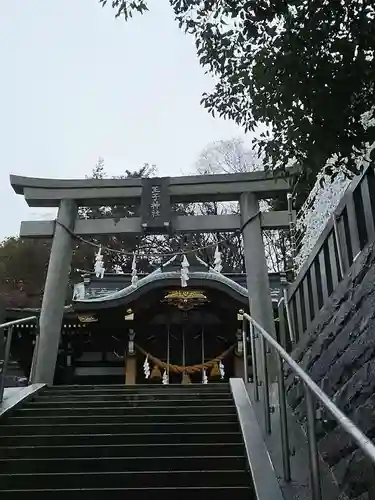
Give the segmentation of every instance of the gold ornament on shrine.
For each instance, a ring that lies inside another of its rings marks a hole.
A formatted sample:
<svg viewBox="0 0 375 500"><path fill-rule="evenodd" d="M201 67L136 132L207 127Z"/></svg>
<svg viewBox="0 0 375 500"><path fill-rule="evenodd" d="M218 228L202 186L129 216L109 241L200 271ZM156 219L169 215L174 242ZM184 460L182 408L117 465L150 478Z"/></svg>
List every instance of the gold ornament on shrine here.
<svg viewBox="0 0 375 500"><path fill-rule="evenodd" d="M91 323L96 322L99 320L93 315L79 315L78 318L79 322L82 323Z"/></svg>
<svg viewBox="0 0 375 500"><path fill-rule="evenodd" d="M202 291L190 290L176 290L167 292L162 302L174 306L183 311L187 311L205 303L209 302L208 298Z"/></svg>

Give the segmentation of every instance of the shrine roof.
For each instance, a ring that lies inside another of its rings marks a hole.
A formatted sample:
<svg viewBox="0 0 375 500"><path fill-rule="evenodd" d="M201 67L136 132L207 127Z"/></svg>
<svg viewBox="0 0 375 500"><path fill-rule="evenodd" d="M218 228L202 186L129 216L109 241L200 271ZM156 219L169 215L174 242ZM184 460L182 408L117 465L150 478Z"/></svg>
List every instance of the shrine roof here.
<svg viewBox="0 0 375 500"><path fill-rule="evenodd" d="M167 286L181 287L181 275L180 264L173 259L162 267L147 275L140 277L136 285L131 284L131 274L118 274L106 275L103 280L96 278L94 274L86 275L86 283L80 283L76 289L76 295L72 305L75 310L101 309L114 307L132 302L144 294L152 290L163 288ZM198 258L190 258L191 264L189 271L189 278L187 290L192 287L201 287L215 289L227 294L244 304L248 304L248 291L246 287L246 275L241 273L219 273ZM280 279L278 274L270 274L271 296L277 301L280 290Z"/></svg>

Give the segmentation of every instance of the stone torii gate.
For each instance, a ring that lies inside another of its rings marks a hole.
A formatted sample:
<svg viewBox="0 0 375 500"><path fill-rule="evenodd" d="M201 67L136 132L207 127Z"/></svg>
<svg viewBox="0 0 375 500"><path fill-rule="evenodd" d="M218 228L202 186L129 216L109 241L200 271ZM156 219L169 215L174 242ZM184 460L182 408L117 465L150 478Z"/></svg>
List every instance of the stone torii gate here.
<svg viewBox="0 0 375 500"><path fill-rule="evenodd" d="M290 213L283 211L259 213L259 199L270 199L290 190L290 179L284 176L276 177L261 171L248 173L162 178L148 178L64 180L31 178L11 175L10 180L15 193L23 195L29 207L58 207L57 221L27 221L21 223L20 237L40 237L53 239L40 317L40 334L35 369L35 382L52 384L54 376L73 249L72 233L82 237L92 235L139 234L150 231L157 232L221 232L242 230L244 243L245 263L251 313L255 320L272 334L275 334L271 297L261 228L274 229L289 227ZM204 202L209 201L240 201L240 215L194 216L178 216L172 212L172 204L182 202ZM124 205L130 203L140 206L140 217L117 219L96 219L86 220L77 218L79 207Z"/></svg>

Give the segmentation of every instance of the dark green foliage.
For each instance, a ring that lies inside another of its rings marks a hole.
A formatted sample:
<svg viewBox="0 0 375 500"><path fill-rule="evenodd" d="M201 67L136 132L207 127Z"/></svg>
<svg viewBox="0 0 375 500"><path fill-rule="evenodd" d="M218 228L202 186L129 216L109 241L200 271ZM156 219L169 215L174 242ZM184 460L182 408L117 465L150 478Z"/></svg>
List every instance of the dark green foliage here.
<svg viewBox="0 0 375 500"><path fill-rule="evenodd" d="M135 11L141 14L148 10L146 2L143 0L132 0L128 1L118 0L113 0L110 2L113 8L117 9L116 17L123 16L127 21L130 16L130 19ZM99 0L103 7L108 3L108 0Z"/></svg>
<svg viewBox="0 0 375 500"><path fill-rule="evenodd" d="M202 103L210 112L233 120L249 132L261 125L265 131L257 142L257 148L264 159L265 168L283 169L291 159L303 166L305 177L315 179L317 173L332 154L337 154L339 163L341 159L348 159L347 168L356 172L355 156L366 144L375 141L375 127L364 130L360 116L375 105L374 83L375 79L375 13L373 0L169 0L181 28L194 36L199 60L218 80L213 92L203 95ZM147 8L144 2L123 1L111 2L118 15L129 17L132 11L144 12Z"/></svg>

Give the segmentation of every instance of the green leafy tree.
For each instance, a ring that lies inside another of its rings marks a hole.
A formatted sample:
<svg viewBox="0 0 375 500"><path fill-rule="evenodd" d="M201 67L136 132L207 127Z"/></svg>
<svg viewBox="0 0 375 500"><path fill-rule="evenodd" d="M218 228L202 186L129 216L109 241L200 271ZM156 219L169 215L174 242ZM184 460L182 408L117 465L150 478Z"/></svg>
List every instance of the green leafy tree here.
<svg viewBox="0 0 375 500"><path fill-rule="evenodd" d="M369 112L374 116L375 102L375 8L373 0L169 0L180 27L194 37L200 62L215 78L217 82L213 92L204 94L202 103L210 112L233 120L247 131L264 130L256 142L257 149L263 160L265 167L283 169L286 165L297 162L303 167L303 177L298 185L305 198L319 171L333 155L341 169L357 172L358 161L367 145L375 142L375 123L370 127L363 127L363 115ZM136 12L143 14L147 9L147 2L142 0L114 0L110 3L116 10L116 15L127 19ZM99 0L104 7L106 0Z"/></svg>
<svg viewBox="0 0 375 500"><path fill-rule="evenodd" d="M51 246L49 240L33 239L23 239L12 237L4 240L0 245L0 295L8 307L38 307L44 286L45 277L49 256Z"/></svg>

